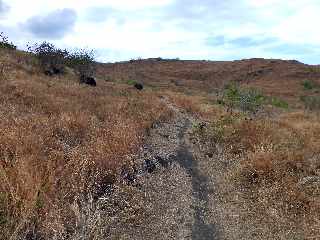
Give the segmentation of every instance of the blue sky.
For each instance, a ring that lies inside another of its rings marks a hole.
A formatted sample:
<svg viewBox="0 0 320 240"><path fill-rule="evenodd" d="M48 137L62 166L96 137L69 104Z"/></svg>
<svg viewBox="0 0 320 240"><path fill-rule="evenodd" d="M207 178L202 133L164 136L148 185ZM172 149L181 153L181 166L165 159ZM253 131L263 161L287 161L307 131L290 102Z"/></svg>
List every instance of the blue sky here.
<svg viewBox="0 0 320 240"><path fill-rule="evenodd" d="M259 57L268 58L295 59L310 64L320 64L320 32L317 27L320 22L320 0L133 0L86 0L28 0L0 0L0 31L4 32L21 48L25 48L26 43L47 40L63 48L88 47L96 50L98 60L108 62L127 60L140 57L145 58L154 57L207 60L230 60Z"/></svg>

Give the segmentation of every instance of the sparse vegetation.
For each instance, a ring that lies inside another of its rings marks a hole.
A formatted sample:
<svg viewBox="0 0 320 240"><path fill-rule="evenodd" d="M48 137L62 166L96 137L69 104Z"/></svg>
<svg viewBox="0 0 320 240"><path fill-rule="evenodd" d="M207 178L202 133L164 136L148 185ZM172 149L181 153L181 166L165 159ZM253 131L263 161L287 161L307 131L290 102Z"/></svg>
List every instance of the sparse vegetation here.
<svg viewBox="0 0 320 240"><path fill-rule="evenodd" d="M160 102L154 93L145 93L142 99L134 90L126 90L121 86L114 86L103 82L98 88L90 91L70 79L62 78L58 81L47 83L41 75L31 75L23 69L7 70L8 80L0 84L0 112L2 120L0 124L0 221L1 239L16 239L20 236L25 236L30 230L34 236L41 236L47 239L52 239L57 228L61 234L68 234L74 227L75 218L72 207L77 198L85 198L90 195L99 194L99 185L115 181L119 170L122 166L131 165L126 156L135 153L141 144L142 137L156 120L170 118L170 111Z"/></svg>
<svg viewBox="0 0 320 240"><path fill-rule="evenodd" d="M134 80L128 80L127 83L128 85L132 85L132 86L136 84L138 82Z"/></svg>
<svg viewBox="0 0 320 240"><path fill-rule="evenodd" d="M42 70L49 75L59 74L63 74L66 66L73 68L79 75L80 81L84 78L94 76L95 71L94 52L93 50L81 49L71 52L65 49L64 50L57 48L54 44L47 42L42 42L44 43L28 46L28 50L35 55L38 59L40 63Z"/></svg>
<svg viewBox="0 0 320 240"><path fill-rule="evenodd" d="M95 73L96 69L96 65L94 61L94 50L83 49L79 49L69 54L67 58L68 60L68 65L73 68L79 73L80 77L82 76L89 77L93 77Z"/></svg>
<svg viewBox="0 0 320 240"><path fill-rule="evenodd" d="M304 90L310 90L315 89L320 87L320 85L315 82L316 81L307 80L302 83Z"/></svg>
<svg viewBox="0 0 320 240"><path fill-rule="evenodd" d="M41 67L44 72L47 71L56 69L57 72L62 73L63 73L65 65L66 65L68 56L69 56L69 52L66 50L62 50L56 47L52 44L48 42L44 42L40 44L35 44L28 47L29 52L34 53L35 55L38 59Z"/></svg>
<svg viewBox="0 0 320 240"><path fill-rule="evenodd" d="M261 107L263 103L265 98L264 97L260 92L255 89L242 89L235 83L230 83L225 86L222 94L222 98L218 99L218 103L227 106L228 110L232 110L234 108L238 108L246 112L254 113Z"/></svg>
<svg viewBox="0 0 320 240"><path fill-rule="evenodd" d="M312 111L319 111L320 109L320 96L302 96L301 99L302 100L304 104L306 109Z"/></svg>
<svg viewBox="0 0 320 240"><path fill-rule="evenodd" d="M252 88L247 89L239 87L236 83L230 83L225 86L222 92L222 97L218 98L217 103L221 105L226 106L228 111L232 111L232 109L238 109L250 113L256 113L260 109L261 109L263 105L268 104L278 108L288 109L289 105L287 102L279 98L273 96L273 97L264 96L261 92L256 89Z"/></svg>
<svg viewBox="0 0 320 240"><path fill-rule="evenodd" d="M16 47L11 41L10 43L7 36L5 36L5 35L2 31L0 34L0 49L4 49L15 50L17 49L17 45Z"/></svg>
<svg viewBox="0 0 320 240"><path fill-rule="evenodd" d="M199 63L172 61L154 59L128 63L128 71L125 64L98 65L98 77L103 76L107 71L109 82L101 82L98 87L89 89L77 84L75 74L66 74L55 81L49 81L37 72L28 71L28 61L19 61L15 52L5 51L11 53L0 57L0 62L6 62L5 75L0 68L0 79L7 79L0 84L0 196L0 239L99 239L96 234L110 229L100 229L103 221L107 222L109 216L100 215L96 204L102 196L107 198L101 209L108 209L115 220L123 219L131 226L137 226L135 220L140 216L139 208L145 205L151 209L152 203L145 204L138 196L147 194L136 185L125 185L111 191L123 193L126 197L124 203L106 194L119 179L125 167L134 169L134 158L152 129L158 130L155 123L164 123L171 131L158 133L170 145L173 135L177 141L177 147L196 146L186 158L196 155L199 166L193 166L180 177L189 179L191 172L201 178L207 178L208 189L213 186L210 181L214 179L214 195L226 202L220 213L226 209L236 217L236 229L245 226L274 234L274 239L288 239L292 236L303 239L316 239L319 234L319 173L320 133L319 116L312 112L320 110L320 96L309 96L301 97L306 108L312 111L305 111L291 107L291 101L299 101L298 94L280 88L272 81L265 83L274 92L286 93L262 95L268 87L260 89L258 80L253 86L232 83L225 86L218 97L212 93L209 84L205 87L205 80L210 78L209 63L205 62L205 73L198 73ZM72 53L45 42L30 49L39 61L42 69L72 67L80 77L94 76L96 68L93 51L81 50ZM131 87L138 82L130 79L139 79L144 83L156 86L151 92L148 87L142 94ZM268 106L274 115L264 116L264 104L287 110L280 111ZM303 85L306 90L318 88L316 82L306 81ZM190 146L179 142L179 133L190 138ZM169 118L179 115L178 121L172 127ZM299 88L302 93L301 81L293 81L295 89ZM172 89L170 83L177 79L183 79ZM118 216L115 207L124 211L123 215ZM139 202L138 207L130 205L131 201ZM193 135L186 129L190 123ZM161 148L162 141L158 141L156 146ZM214 168L216 175L208 175ZM258 111L263 114L253 116ZM155 72L151 75L148 68ZM167 76L168 82L162 82ZM168 172L172 168L163 168Z"/></svg>
<svg viewBox="0 0 320 240"><path fill-rule="evenodd" d="M270 97L270 99L269 97L267 101L271 104L271 105L279 108L288 109L289 105L287 102L279 98L275 97Z"/></svg>
<svg viewBox="0 0 320 240"><path fill-rule="evenodd" d="M268 226L268 229L279 227L272 224L273 216L269 216L268 212L271 207L284 222L288 223L293 232L293 236L301 232L296 231L298 226L302 223L308 227L303 229L303 236L315 236L311 226L315 226L320 210L316 200L319 193L317 184L313 184L314 179L319 179L318 175L314 176L320 167L317 161L320 150L317 137L320 132L319 118L314 116L307 116L302 112L283 114L278 120L266 119L248 119L241 115L224 115L219 119L215 119L200 131L196 127L194 132L204 146L205 151L214 152L217 146L223 149L224 159L230 159L227 163L226 174L221 174L226 194L231 198L228 185L233 187L235 203L247 220L247 224Z"/></svg>

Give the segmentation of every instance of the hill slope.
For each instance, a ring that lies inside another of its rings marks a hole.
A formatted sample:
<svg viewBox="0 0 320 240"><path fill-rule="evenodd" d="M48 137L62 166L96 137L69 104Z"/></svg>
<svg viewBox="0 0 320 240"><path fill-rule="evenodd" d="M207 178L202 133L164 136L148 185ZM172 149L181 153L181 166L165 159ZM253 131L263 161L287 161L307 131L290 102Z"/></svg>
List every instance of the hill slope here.
<svg viewBox="0 0 320 240"><path fill-rule="evenodd" d="M319 95L320 75L318 66L310 66L294 61L254 59L228 62L180 61L153 59L111 64L98 64L97 87L81 85L73 71L68 68L65 74L49 77L42 73L34 56L22 52L1 50L0 65L0 239L237 239L315 239L319 236L320 128L319 121L320 99ZM134 80L145 84L144 91L138 91L131 85ZM230 81L239 83L224 88Z"/></svg>
<svg viewBox="0 0 320 240"><path fill-rule="evenodd" d="M97 74L104 80L125 82L129 80L133 80L140 81L156 88L163 87L161 88L199 90L209 92L221 87L228 82L233 81L259 88L269 94L280 95L286 98L295 98L301 94L301 83L306 80L315 81L320 82L320 67L316 66L306 65L296 61L291 61L264 59L253 59L228 62L192 61L164 60L152 59L147 60L139 60L127 62L111 64L101 64Z"/></svg>

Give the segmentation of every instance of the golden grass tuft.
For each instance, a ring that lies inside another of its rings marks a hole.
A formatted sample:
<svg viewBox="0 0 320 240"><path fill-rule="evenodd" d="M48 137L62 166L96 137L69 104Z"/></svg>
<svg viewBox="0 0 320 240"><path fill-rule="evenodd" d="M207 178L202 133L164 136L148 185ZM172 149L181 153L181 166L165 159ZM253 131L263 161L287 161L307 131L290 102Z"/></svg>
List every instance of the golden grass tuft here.
<svg viewBox="0 0 320 240"><path fill-rule="evenodd" d="M127 156L136 152L141 144L145 134L155 121L169 118L171 113L154 93L147 92L139 93L125 85L117 85L100 81L97 88L92 88L78 84L74 76L50 78L38 73L32 75L24 69L10 68L5 71L6 78L1 80L0 85L0 226L2 233L0 239L14 239L27 233L26 229L33 230L47 236L51 236L56 229L48 228L53 219L59 222L60 228L68 228L68 224L72 224L74 216L71 205L76 198L94 191L101 181L113 181L119 170L122 166L132 164L127 160Z"/></svg>

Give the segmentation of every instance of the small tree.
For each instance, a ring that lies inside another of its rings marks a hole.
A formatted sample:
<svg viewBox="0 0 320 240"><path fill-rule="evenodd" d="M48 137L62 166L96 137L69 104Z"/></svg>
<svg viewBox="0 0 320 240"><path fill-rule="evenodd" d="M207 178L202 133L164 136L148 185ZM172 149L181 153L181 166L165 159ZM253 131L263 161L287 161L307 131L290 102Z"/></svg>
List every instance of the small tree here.
<svg viewBox="0 0 320 240"><path fill-rule="evenodd" d="M96 69L96 65L94 61L94 50L80 49L68 55L68 65L78 71L80 78L86 77L90 77L94 76Z"/></svg>
<svg viewBox="0 0 320 240"><path fill-rule="evenodd" d="M40 44L35 44L32 46L28 46L28 50L36 55L40 62L42 69L46 70L49 69L59 69L62 71L63 68L66 63L66 60L69 54L67 50L62 50L57 48L52 44L48 42L44 42Z"/></svg>
<svg viewBox="0 0 320 240"><path fill-rule="evenodd" d="M218 99L218 103L226 106L228 111L232 112L234 108L237 108L243 111L252 113L256 113L263 103L265 99L263 95L258 91L254 89L243 89L236 83L230 83L226 85L225 86L222 93L222 98Z"/></svg>
<svg viewBox="0 0 320 240"><path fill-rule="evenodd" d="M12 42L9 42L7 35L6 37L2 31L0 34L0 48L2 49L6 49L15 50L17 49L17 45L16 47Z"/></svg>

